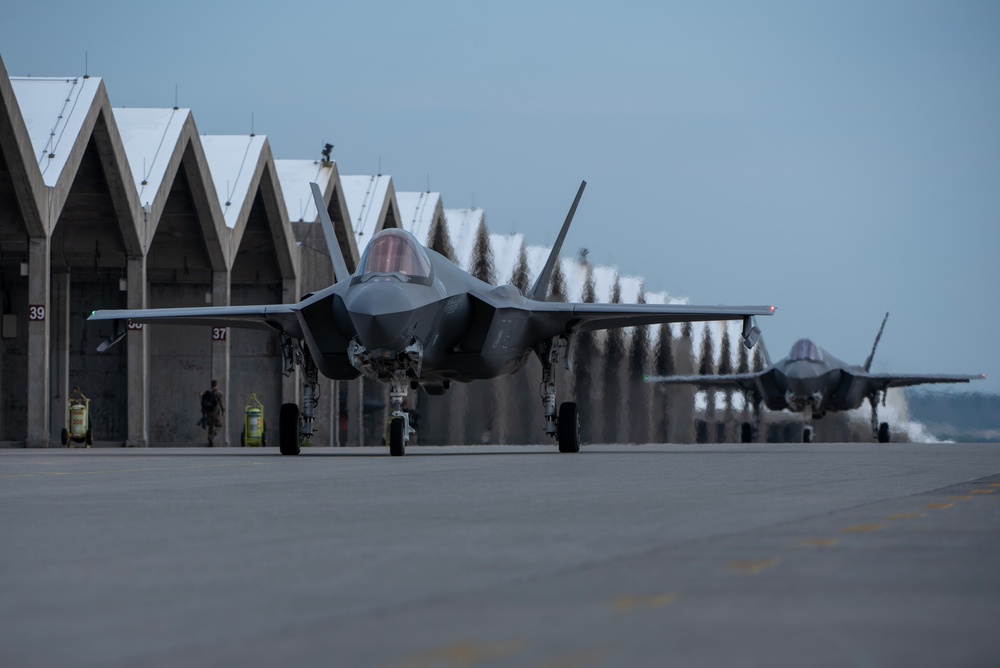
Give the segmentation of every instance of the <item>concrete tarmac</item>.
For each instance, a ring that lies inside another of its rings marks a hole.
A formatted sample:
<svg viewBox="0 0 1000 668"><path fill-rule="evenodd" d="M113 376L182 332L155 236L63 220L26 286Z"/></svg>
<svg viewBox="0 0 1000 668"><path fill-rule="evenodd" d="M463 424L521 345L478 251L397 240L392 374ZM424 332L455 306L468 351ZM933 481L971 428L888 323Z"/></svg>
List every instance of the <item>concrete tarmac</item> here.
<svg viewBox="0 0 1000 668"><path fill-rule="evenodd" d="M0 450L0 665L9 668L40 666L325 666L405 668L472 667L592 668L618 666L1000 666L1000 444L764 444L706 445L585 446L579 455L561 455L552 447L411 447L404 458L390 458L384 449L306 449L301 457L281 457L274 449Z"/></svg>

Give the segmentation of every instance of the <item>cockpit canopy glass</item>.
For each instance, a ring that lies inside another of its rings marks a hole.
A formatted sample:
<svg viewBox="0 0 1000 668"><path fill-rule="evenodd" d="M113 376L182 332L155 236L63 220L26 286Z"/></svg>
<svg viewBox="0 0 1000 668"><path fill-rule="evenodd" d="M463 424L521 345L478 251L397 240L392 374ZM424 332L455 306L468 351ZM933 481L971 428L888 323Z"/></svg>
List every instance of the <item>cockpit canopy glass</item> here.
<svg viewBox="0 0 1000 668"><path fill-rule="evenodd" d="M431 264L424 250L410 233L397 229L387 229L377 234L368 245L355 275L359 279L372 274L400 274L410 279L415 279L421 282L429 281L431 277Z"/></svg>
<svg viewBox="0 0 1000 668"><path fill-rule="evenodd" d="M823 362L823 355L820 349L810 339L801 339L794 344L788 359L793 361L804 360L819 362Z"/></svg>

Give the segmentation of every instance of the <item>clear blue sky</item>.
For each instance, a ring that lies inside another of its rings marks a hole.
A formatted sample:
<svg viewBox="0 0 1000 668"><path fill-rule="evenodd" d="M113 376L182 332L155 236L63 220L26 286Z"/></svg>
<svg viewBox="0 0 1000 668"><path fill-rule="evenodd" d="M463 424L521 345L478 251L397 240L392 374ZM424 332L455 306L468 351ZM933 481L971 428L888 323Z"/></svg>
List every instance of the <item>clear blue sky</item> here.
<svg viewBox="0 0 1000 668"><path fill-rule="evenodd" d="M991 374L987 381L957 389L1000 390L1000 2L775 2L605 3L333 2L57 2L7 5L0 23L0 52L11 75L79 75L88 52L89 74L104 77L113 106L173 107L176 85L181 106L190 107L202 133L237 134L254 130L268 135L277 158L316 158L327 140L343 174L391 173L398 189L441 191L446 207L482 206L493 232L523 232L530 243L551 243L581 179L589 184L565 249L590 248L592 260L644 277L648 285L707 304L774 303L780 313L760 323L773 357L784 356L796 338L807 336L846 361L863 362L885 310L892 313L873 368L881 371Z"/></svg>

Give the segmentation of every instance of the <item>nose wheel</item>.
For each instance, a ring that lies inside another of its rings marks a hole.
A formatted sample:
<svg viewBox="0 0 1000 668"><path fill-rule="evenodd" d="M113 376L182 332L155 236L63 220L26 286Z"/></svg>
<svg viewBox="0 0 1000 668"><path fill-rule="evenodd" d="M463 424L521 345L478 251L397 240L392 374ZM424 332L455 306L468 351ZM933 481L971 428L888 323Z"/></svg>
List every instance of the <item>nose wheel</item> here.
<svg viewBox="0 0 1000 668"><path fill-rule="evenodd" d="M386 441L389 447L390 455L394 457L404 456L405 452L405 447L411 435L415 434L415 430L409 425L409 415L402 408L403 401L408 393L409 381L406 376L405 372L396 371L391 382L390 398L392 405L392 411L388 418Z"/></svg>

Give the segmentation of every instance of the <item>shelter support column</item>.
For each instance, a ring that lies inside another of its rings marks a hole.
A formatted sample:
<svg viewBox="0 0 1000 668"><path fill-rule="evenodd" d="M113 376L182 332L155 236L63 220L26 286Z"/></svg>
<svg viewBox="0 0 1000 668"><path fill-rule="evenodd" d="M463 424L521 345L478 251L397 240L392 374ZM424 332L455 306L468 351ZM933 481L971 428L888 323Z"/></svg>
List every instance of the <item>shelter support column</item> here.
<svg viewBox="0 0 1000 668"><path fill-rule="evenodd" d="M223 397L223 403L226 412L222 422L222 427L219 435L223 447L229 447L230 443L229 434L229 417L232 406L230 388L230 346L228 332L213 331L212 335L211 362L212 379L217 380ZM230 273L226 271L214 271L213 275L212 290L212 306L229 306L231 302L231 288Z"/></svg>
<svg viewBox="0 0 1000 668"><path fill-rule="evenodd" d="M127 324L127 383L128 403L126 447L148 447L150 428L149 401L149 331L144 325L137 325L135 329ZM148 295L145 257L128 257L127 262L127 309L143 309L148 307Z"/></svg>
<svg viewBox="0 0 1000 668"><path fill-rule="evenodd" d="M62 272L51 276L51 295L50 308L47 315L50 319L51 355L51 404L49 434L53 436L67 426L66 422L67 418L66 412L69 389L69 372L70 356L69 351L70 329L70 272Z"/></svg>
<svg viewBox="0 0 1000 668"><path fill-rule="evenodd" d="M28 314L28 334L27 431L26 447L49 447L50 404L49 355L50 337L47 313L50 303L50 244L48 238L29 238Z"/></svg>

